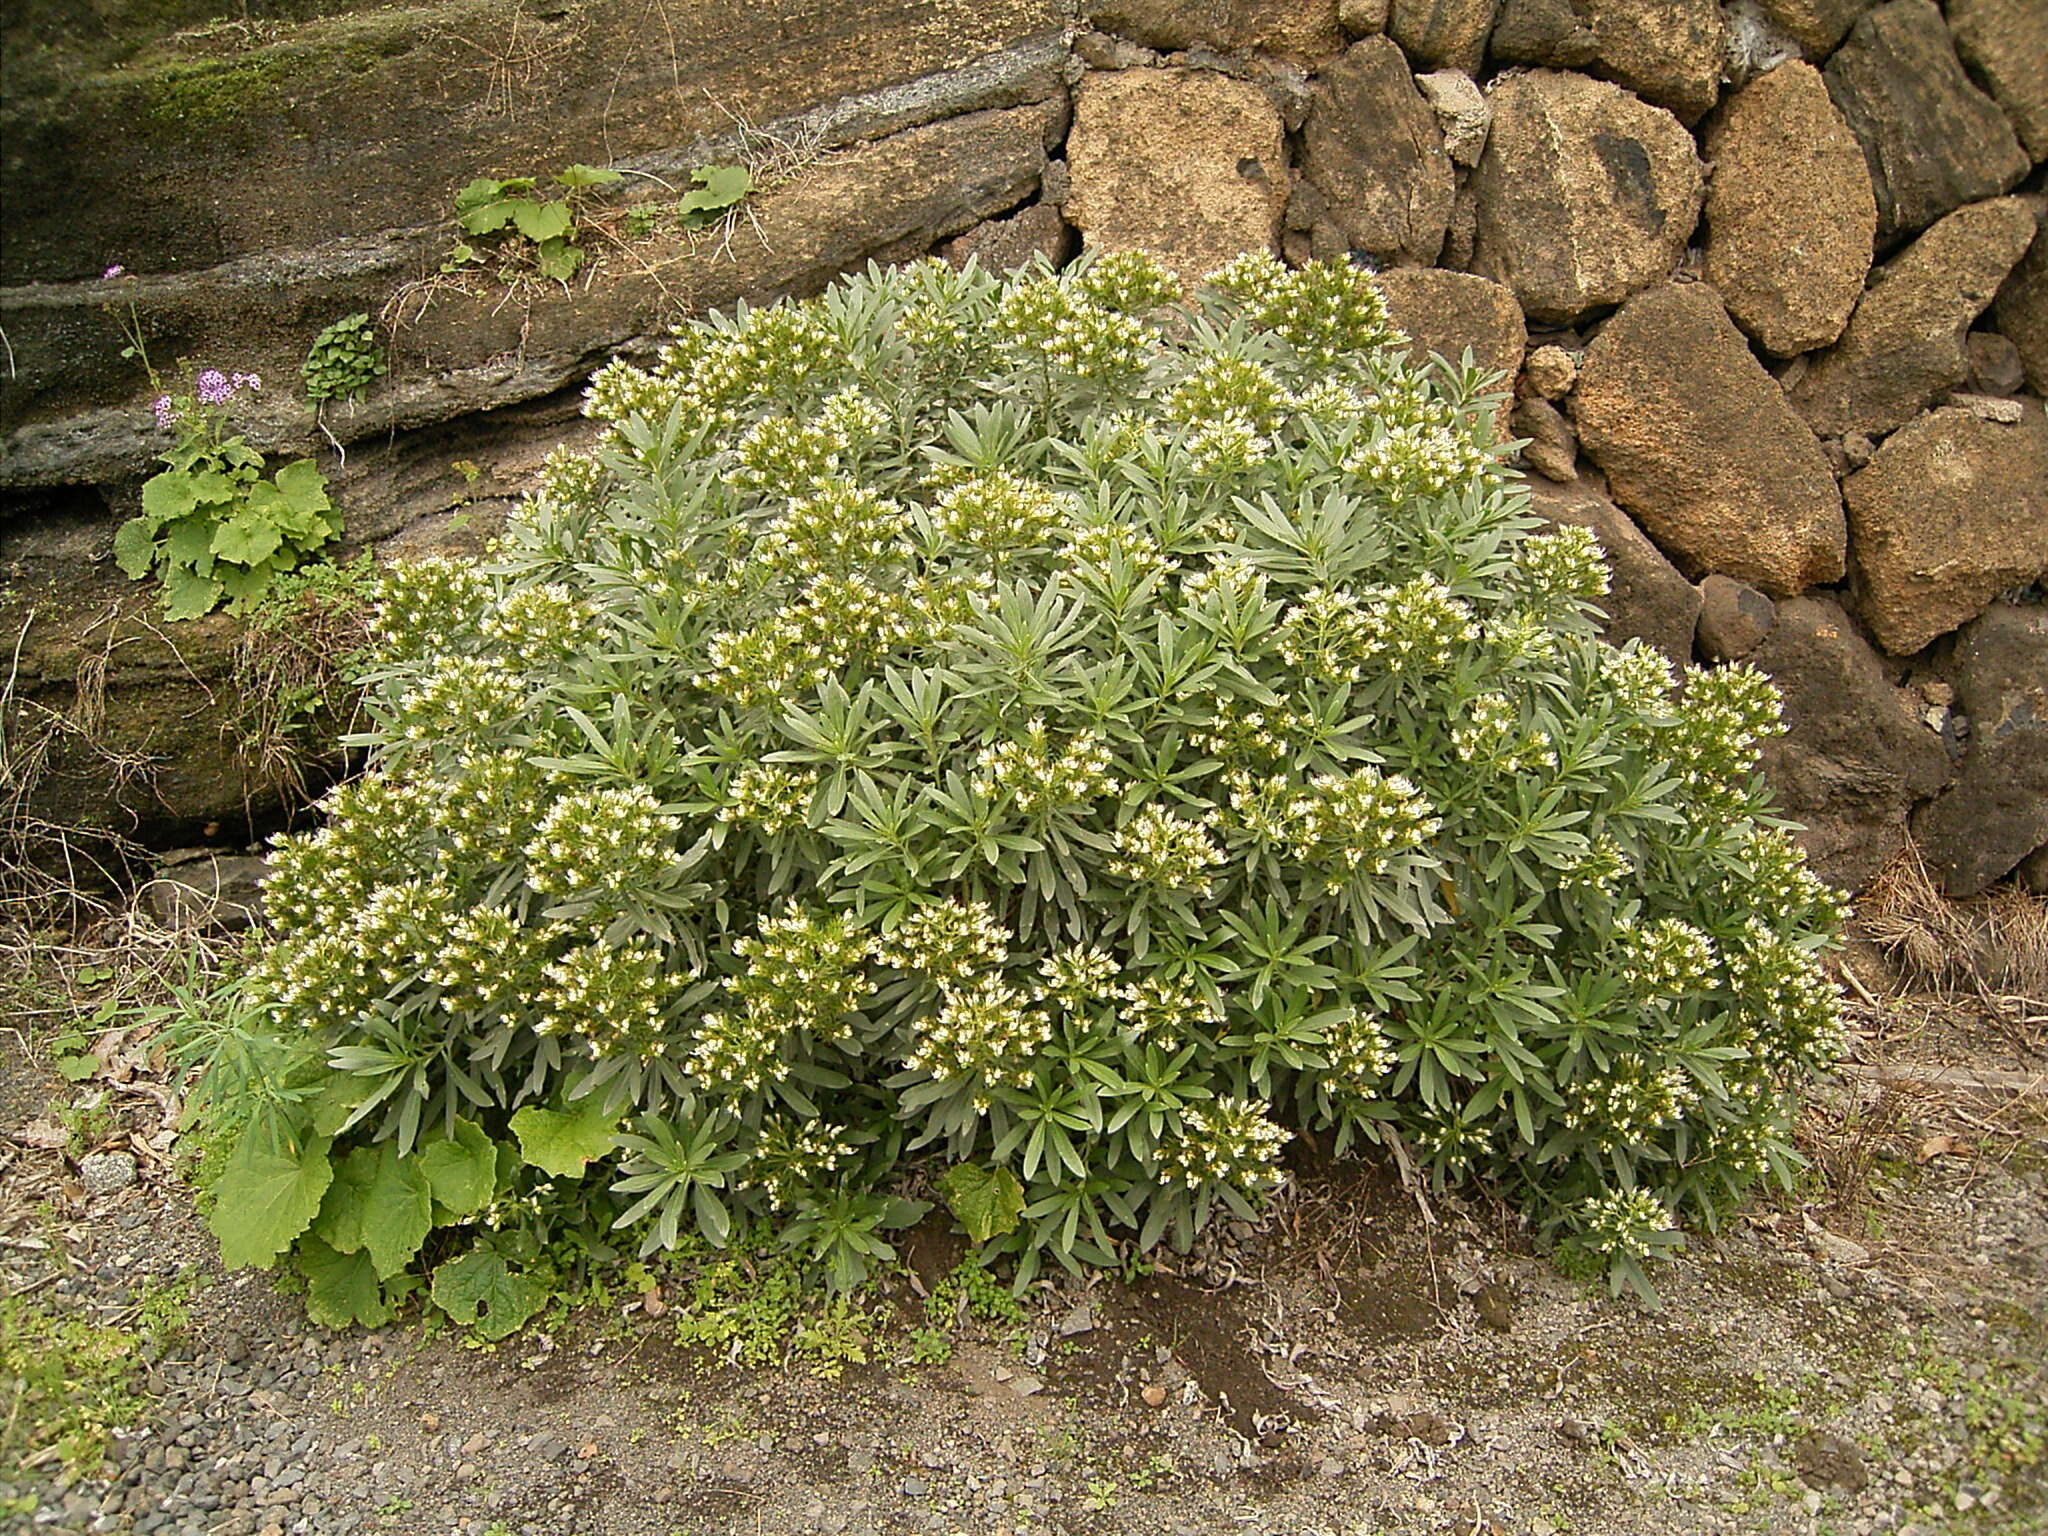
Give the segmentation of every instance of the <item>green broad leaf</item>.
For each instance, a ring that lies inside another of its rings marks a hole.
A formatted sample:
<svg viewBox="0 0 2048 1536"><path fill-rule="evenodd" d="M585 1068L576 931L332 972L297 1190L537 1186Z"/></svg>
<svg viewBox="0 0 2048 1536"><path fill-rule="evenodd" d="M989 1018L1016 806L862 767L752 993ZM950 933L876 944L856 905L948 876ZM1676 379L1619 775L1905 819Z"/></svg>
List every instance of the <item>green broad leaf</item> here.
<svg viewBox="0 0 2048 1536"><path fill-rule="evenodd" d="M529 1106L512 1115L510 1124L525 1162L559 1177L581 1177L589 1163L611 1151L616 1144L617 1114L608 1114L592 1103L575 1112L565 1113Z"/></svg>
<svg viewBox="0 0 2048 1536"><path fill-rule="evenodd" d="M163 529L165 553L172 564L191 568L201 575L211 575L214 558L211 545L215 530L213 522L203 515L191 515L177 520Z"/></svg>
<svg viewBox="0 0 2048 1536"><path fill-rule="evenodd" d="M565 282L571 279L580 268L584 257L581 249L564 236L543 242L538 251L538 265L543 276L555 280Z"/></svg>
<svg viewBox="0 0 2048 1536"><path fill-rule="evenodd" d="M167 617L173 620L184 620L200 617L212 611L223 593L222 583L207 575L202 575L188 568L173 566L164 572L163 606Z"/></svg>
<svg viewBox="0 0 2048 1536"><path fill-rule="evenodd" d="M481 260L479 252L472 246L465 243L458 242L451 250L441 266L442 273L454 273Z"/></svg>
<svg viewBox="0 0 2048 1536"><path fill-rule="evenodd" d="M312 460L298 460L279 468L274 478L275 487L285 504L294 512L308 515L326 512L332 507L327 480Z"/></svg>
<svg viewBox="0 0 2048 1536"><path fill-rule="evenodd" d="M239 498L241 481L245 476L232 477L228 474L209 470L194 474L189 477L194 506L214 505L220 506L233 504ZM260 466L262 456L254 454L254 462Z"/></svg>
<svg viewBox="0 0 2048 1536"><path fill-rule="evenodd" d="M566 236L574 224L568 204L560 199L540 204L529 199L520 199L510 205L513 211L513 218L521 234L538 244Z"/></svg>
<svg viewBox="0 0 2048 1536"><path fill-rule="evenodd" d="M512 1270L501 1255L491 1248L480 1247L437 1268L430 1288L433 1301L456 1322L473 1327L487 1341L503 1338L515 1331L545 1305L547 1290L532 1277Z"/></svg>
<svg viewBox="0 0 2048 1536"><path fill-rule="evenodd" d="M222 523L215 529L209 546L212 553L243 566L253 566L269 558L283 540L277 525L262 516L260 509L252 506L250 510Z"/></svg>
<svg viewBox="0 0 2048 1536"><path fill-rule="evenodd" d="M318 1134L331 1137L339 1132L348 1122L354 1112L371 1091L373 1084L363 1078L342 1074L327 1074L320 1091L307 1105L311 1113L313 1127Z"/></svg>
<svg viewBox="0 0 2048 1536"><path fill-rule="evenodd" d="M939 1179L949 1209L978 1244L1015 1231L1025 1208L1022 1186L1008 1167L985 1168L975 1164L959 1164L947 1170Z"/></svg>
<svg viewBox="0 0 2048 1536"><path fill-rule="evenodd" d="M132 579L140 579L148 575L155 562L156 542L148 516L138 516L123 523L116 532L113 542L114 556L123 573Z"/></svg>
<svg viewBox="0 0 2048 1536"><path fill-rule="evenodd" d="M622 173L614 169L575 164L556 174L553 179L559 184L571 190L616 183L623 179Z"/></svg>
<svg viewBox="0 0 2048 1536"><path fill-rule="evenodd" d="M752 188L751 174L744 166L708 166L695 169L692 178L698 185L683 195L679 202L680 211L693 222L703 223L739 202Z"/></svg>
<svg viewBox="0 0 2048 1536"><path fill-rule="evenodd" d="M453 1136L422 1145L417 1158L436 1203L457 1216L473 1214L489 1202L497 1187L497 1148L483 1129L467 1119L457 1119Z"/></svg>
<svg viewBox="0 0 2048 1536"><path fill-rule="evenodd" d="M504 199L487 203L463 213L458 220L461 229L469 235L483 235L501 231L513 222L516 208L521 205L521 200Z"/></svg>
<svg viewBox="0 0 2048 1536"><path fill-rule="evenodd" d="M503 181L491 178L477 178L456 194L455 207L458 213L467 213L500 200L505 193L506 185Z"/></svg>
<svg viewBox="0 0 2048 1536"><path fill-rule="evenodd" d="M247 567L226 563L216 565L211 573L221 584L228 601L228 612L241 613L268 592L276 577L293 562L287 557L274 557Z"/></svg>
<svg viewBox="0 0 2048 1536"><path fill-rule="evenodd" d="M377 1146L355 1149L341 1162L315 1223L315 1235L341 1254L367 1252L380 1279L399 1273L418 1252L430 1227L432 1193L418 1159L399 1156L396 1143L388 1141Z"/></svg>
<svg viewBox="0 0 2048 1536"><path fill-rule="evenodd" d="M307 1310L314 1323L337 1329L354 1325L375 1328L389 1321L394 1312L368 1253L340 1254L314 1236L300 1241L294 1259L308 1284Z"/></svg>
<svg viewBox="0 0 2048 1536"><path fill-rule="evenodd" d="M141 498L143 519L153 526L159 526L183 516L199 504L200 498L194 476L174 470L167 470L154 476L144 484Z"/></svg>
<svg viewBox="0 0 2048 1536"><path fill-rule="evenodd" d="M215 1202L208 1223L221 1245L222 1263L228 1267L268 1268L313 1221L334 1175L326 1137L309 1137L296 1147L265 1134L253 1124L243 1135L212 1192Z"/></svg>

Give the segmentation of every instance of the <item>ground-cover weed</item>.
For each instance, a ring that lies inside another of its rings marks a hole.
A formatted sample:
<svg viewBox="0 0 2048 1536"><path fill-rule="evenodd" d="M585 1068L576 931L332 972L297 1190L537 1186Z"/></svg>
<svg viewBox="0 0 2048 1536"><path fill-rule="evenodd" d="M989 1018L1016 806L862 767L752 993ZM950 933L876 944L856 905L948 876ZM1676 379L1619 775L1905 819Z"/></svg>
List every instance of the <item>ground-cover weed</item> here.
<svg viewBox="0 0 2048 1536"><path fill-rule="evenodd" d="M1218 1212L1254 1215L1296 1134L1396 1145L1438 1183L1486 1179L1579 1263L1647 1291L1646 1261L1789 1165L1792 1094L1840 1045L1835 996L1818 966L1840 912L1769 810L1755 744L1779 725L1769 683L1741 666L1676 678L1655 652L1599 642L1591 615L1606 572L1586 531L1542 532L1492 435L1492 382L1469 367L1411 364L1367 274L1239 259L1189 303L1150 258L1127 255L1007 278L930 263L850 279L820 298L690 323L652 367L610 366L589 395L609 431L595 454L558 460L487 566L421 561L389 579L367 701L370 771L329 796L322 830L280 841L268 897L276 934L232 1004L279 1055L278 1090L244 1103L213 1213L228 1263L297 1265L323 1318L379 1321L418 1283L451 1315L501 1330L540 1305L534 1255L559 1231L613 1232L641 1249L772 1240L843 1291L895 1256L890 1234L944 1198L984 1256L1079 1270L1194 1237Z"/></svg>

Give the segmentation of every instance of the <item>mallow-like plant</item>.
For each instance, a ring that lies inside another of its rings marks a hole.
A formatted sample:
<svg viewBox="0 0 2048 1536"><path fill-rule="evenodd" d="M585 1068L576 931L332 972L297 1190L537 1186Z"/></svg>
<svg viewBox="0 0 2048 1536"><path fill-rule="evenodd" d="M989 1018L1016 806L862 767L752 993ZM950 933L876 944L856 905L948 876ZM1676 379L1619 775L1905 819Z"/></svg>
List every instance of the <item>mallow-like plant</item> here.
<svg viewBox="0 0 2048 1536"><path fill-rule="evenodd" d="M1259 1207L1294 1137L1393 1147L1440 1185L1485 1180L1577 1261L1645 1286L1643 1262L1789 1166L1793 1093L1840 1048L1836 996L1819 965L1840 913L1769 809L1755 747L1779 722L1769 683L1741 666L1676 676L1657 653L1595 638L1603 559L1585 530L1544 531L1505 466L1488 379L1469 366L1411 363L1368 274L1243 257L1188 301L1151 259L1122 255L1004 278L929 262L845 280L821 298L689 323L652 367L609 366L588 398L609 429L594 454L560 458L485 565L422 560L390 577L369 706L371 770L329 795L321 830L279 840L268 894L272 929L233 1029L264 1063L215 1096L214 1224L233 1262L295 1262L323 1318L377 1321L420 1280L452 1315L502 1332L539 1303L551 1237L663 1246L771 1233L849 1287L936 1198L1020 1275L1109 1263Z"/></svg>

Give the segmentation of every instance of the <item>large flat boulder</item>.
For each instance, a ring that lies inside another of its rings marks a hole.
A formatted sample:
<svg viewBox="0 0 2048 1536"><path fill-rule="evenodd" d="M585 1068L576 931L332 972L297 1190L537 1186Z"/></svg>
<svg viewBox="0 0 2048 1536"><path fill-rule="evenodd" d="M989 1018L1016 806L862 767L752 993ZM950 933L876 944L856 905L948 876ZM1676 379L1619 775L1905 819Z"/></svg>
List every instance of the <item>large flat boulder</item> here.
<svg viewBox="0 0 2048 1536"><path fill-rule="evenodd" d="M1245 251L1277 251L1281 219L1289 191L1284 125L1276 108L1258 86L1209 71L1143 68L1086 76L1078 90L1067 150L1072 184L1063 212L1081 231L1088 250L1151 250L1191 283Z"/></svg>
<svg viewBox="0 0 2048 1536"><path fill-rule="evenodd" d="M1510 286L1532 321L1565 325L1668 277L1686 248L1702 204L1703 176L1692 138L1670 113L1641 101L1616 85L1568 73L1540 70L1504 78L1493 89L1494 120L1485 151L1472 177L1477 224L1471 270Z"/></svg>
<svg viewBox="0 0 2048 1536"><path fill-rule="evenodd" d="M1905 845L1907 812L1945 784L1951 765L1941 738L1920 719L1914 694L1893 685L1881 661L1837 604L1822 598L1797 598L1779 603L1772 630L1746 659L1773 679L1783 696L1787 733L1764 744L1763 767L1787 814L1804 825L1801 841L1817 874L1845 890L1860 890Z"/></svg>
<svg viewBox="0 0 2048 1536"><path fill-rule="evenodd" d="M1959 62L1943 17L1931 0L1890 0L1859 18L1825 68L1829 91L1865 152L1878 205L1880 242L1888 243L1927 227L1951 209L2010 190L2027 172L2030 163L2003 111L1970 81Z"/></svg>
<svg viewBox="0 0 2048 1536"><path fill-rule="evenodd" d="M1785 357L1830 344L1839 337L1860 295L1871 262L1877 210L1861 149L1830 99L1818 70L1796 59L1777 66L1736 92L1705 130L1702 149L1715 168L1705 198L1705 276L1721 295L1736 323L1768 351Z"/></svg>
<svg viewBox="0 0 2048 1536"><path fill-rule="evenodd" d="M1160 51L1171 52L1202 46L1227 52L1259 51L1312 66L1344 46L1337 0L1264 0L1251 6L1234 0L1085 0L1081 12L1094 27Z"/></svg>
<svg viewBox="0 0 2048 1536"><path fill-rule="evenodd" d="M1973 896L2010 872L2037 849L2048 846L2048 607L1997 603L1966 628L1959 638L1953 665L1956 704L1970 724L1967 752L1951 786L1916 813L1912 825L1921 853L1949 896Z"/></svg>
<svg viewBox="0 0 2048 1536"><path fill-rule="evenodd" d="M1856 431L1874 437L1896 429L1969 377L1966 335L2035 236L2033 211L2019 198L1999 198L1953 211L1876 273L1834 348L1816 356L1788 391L1794 407L1816 432L1830 437Z"/></svg>
<svg viewBox="0 0 2048 1536"><path fill-rule="evenodd" d="M1866 467L1847 479L1844 490L1851 533L1858 609L1878 642L1893 655L1909 655L1976 616L1996 594L2048 575L2048 420L2038 402L2027 402L2016 425L1988 420L1963 407L1939 409L1915 420L1886 440Z"/></svg>
<svg viewBox="0 0 2048 1536"><path fill-rule="evenodd" d="M1615 497L1689 576L1720 571L1781 597L1838 580L1844 572L1845 524L1837 486L1814 436L1788 408L1776 383L1754 358L1711 286L1673 283L1634 298L1609 321L1587 351L1572 400L1582 446L1608 476Z"/></svg>
<svg viewBox="0 0 2048 1536"><path fill-rule="evenodd" d="M1692 662L1702 598L1700 590L1682 576L1608 495L1598 474L1585 474L1566 484L1530 480L1531 510L1554 525L1587 527L1595 533L1610 566L1610 592L1599 602L1604 618L1601 635L1617 646L1630 638L1640 639L1681 667Z"/></svg>
<svg viewBox="0 0 2048 1536"><path fill-rule="evenodd" d="M1385 37L1369 37L1355 44L1317 77L1302 133L1301 170L1307 182L1323 194L1324 209L1319 223L1331 226L1324 243L1362 251L1391 264L1429 266L1437 260L1453 206L1454 174L1436 112L1422 94L1399 48Z"/></svg>

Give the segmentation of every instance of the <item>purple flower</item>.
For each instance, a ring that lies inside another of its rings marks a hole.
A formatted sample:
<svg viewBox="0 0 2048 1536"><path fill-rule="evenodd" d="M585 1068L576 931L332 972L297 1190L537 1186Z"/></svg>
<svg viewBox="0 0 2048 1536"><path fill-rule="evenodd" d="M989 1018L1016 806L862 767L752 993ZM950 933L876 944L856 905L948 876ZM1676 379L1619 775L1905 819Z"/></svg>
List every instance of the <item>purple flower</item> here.
<svg viewBox="0 0 2048 1536"><path fill-rule="evenodd" d="M232 375L231 386L231 392L238 391L245 388L253 392L261 390L262 384L261 376L253 373L238 373Z"/></svg>
<svg viewBox="0 0 2048 1536"><path fill-rule="evenodd" d="M102 274L103 280L112 280L120 278L126 275L126 268L121 264L117 263L108 266Z"/></svg>
<svg viewBox="0 0 2048 1536"><path fill-rule="evenodd" d="M232 397L235 387L224 373L214 369L210 369L200 373L195 380L195 393L200 402L210 405L223 404Z"/></svg>
<svg viewBox="0 0 2048 1536"><path fill-rule="evenodd" d="M174 425L176 416L175 408L172 399L168 394L160 395L151 404L159 428L169 429Z"/></svg>

